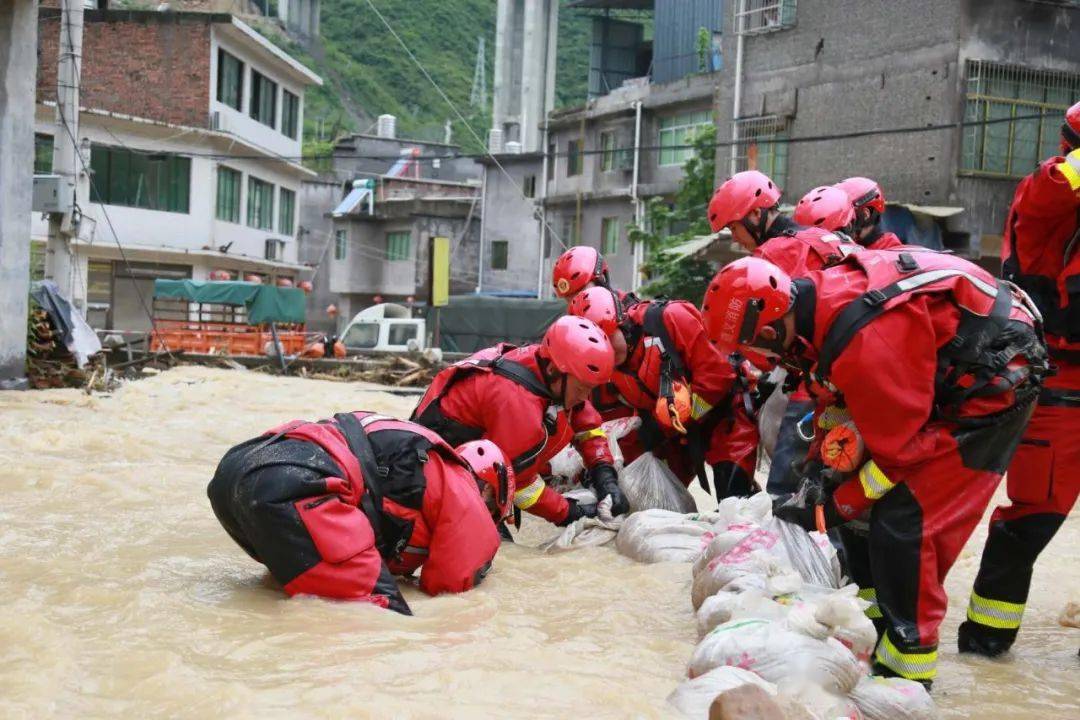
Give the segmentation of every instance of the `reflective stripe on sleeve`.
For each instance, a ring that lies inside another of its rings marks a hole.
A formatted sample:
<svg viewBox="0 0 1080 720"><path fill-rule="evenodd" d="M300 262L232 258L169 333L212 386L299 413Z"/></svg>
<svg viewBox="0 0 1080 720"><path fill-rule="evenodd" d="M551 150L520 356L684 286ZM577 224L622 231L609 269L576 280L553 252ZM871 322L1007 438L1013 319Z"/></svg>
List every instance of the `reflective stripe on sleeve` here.
<svg viewBox="0 0 1080 720"><path fill-rule="evenodd" d="M1061 173L1068 181L1073 190L1080 191L1080 148L1073 151L1066 157L1064 161L1056 166Z"/></svg>
<svg viewBox="0 0 1080 720"><path fill-rule="evenodd" d="M818 419L818 426L824 430L829 430L850 420L850 415L846 408L835 405L829 405L822 412Z"/></svg>
<svg viewBox="0 0 1080 720"><path fill-rule="evenodd" d="M1005 601L989 599L972 592L967 613L968 619L976 623L993 628L1002 629L1016 629L1020 627L1025 605L1021 603L1014 603Z"/></svg>
<svg viewBox="0 0 1080 720"><path fill-rule="evenodd" d="M591 439L596 437L605 438L607 437L606 432L600 427L576 433L574 437L575 442L579 442Z"/></svg>
<svg viewBox="0 0 1080 720"><path fill-rule="evenodd" d="M879 499L892 489L895 485L876 464L872 459L869 462L865 463L859 471L859 480L866 497L873 500Z"/></svg>
<svg viewBox="0 0 1080 720"><path fill-rule="evenodd" d="M541 479L537 478L531 483L515 492L513 501L515 506L523 510L527 509L536 503L541 496L545 488L545 484Z"/></svg>
<svg viewBox="0 0 1080 720"><path fill-rule="evenodd" d="M937 650L903 652L898 649L891 640L888 633L884 633L875 653L875 660L899 675L905 678L913 680L931 680L936 676Z"/></svg>
<svg viewBox="0 0 1080 720"><path fill-rule="evenodd" d="M691 413L692 418L696 420L701 418L714 408L713 406L697 394L691 394L691 401L692 404Z"/></svg>

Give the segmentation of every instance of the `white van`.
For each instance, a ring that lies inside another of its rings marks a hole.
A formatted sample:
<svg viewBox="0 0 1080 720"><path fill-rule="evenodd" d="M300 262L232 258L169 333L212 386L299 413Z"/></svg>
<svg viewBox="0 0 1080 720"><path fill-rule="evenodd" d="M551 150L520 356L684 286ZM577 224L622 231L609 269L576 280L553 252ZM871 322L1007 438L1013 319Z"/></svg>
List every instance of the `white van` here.
<svg viewBox="0 0 1080 720"><path fill-rule="evenodd" d="M412 318L409 309L399 304L383 303L365 309L355 315L339 338L348 351L395 351L402 352L424 350L426 340L426 320Z"/></svg>

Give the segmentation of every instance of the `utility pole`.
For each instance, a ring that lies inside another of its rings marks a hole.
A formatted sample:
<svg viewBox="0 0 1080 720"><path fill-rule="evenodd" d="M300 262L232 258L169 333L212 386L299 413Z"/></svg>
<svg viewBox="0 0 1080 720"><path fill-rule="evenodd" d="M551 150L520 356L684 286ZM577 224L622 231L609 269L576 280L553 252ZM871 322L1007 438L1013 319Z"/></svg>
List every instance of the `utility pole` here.
<svg viewBox="0 0 1080 720"><path fill-rule="evenodd" d="M85 288L76 285L74 279L76 272L73 245L78 236L82 208L86 206L88 178L79 140L79 90L84 16L82 0L61 0L61 13L57 81L56 130L54 141L53 173L61 177L61 193L65 199L72 198L72 205L64 212L50 214L45 261L45 277L54 281L64 297L85 314Z"/></svg>

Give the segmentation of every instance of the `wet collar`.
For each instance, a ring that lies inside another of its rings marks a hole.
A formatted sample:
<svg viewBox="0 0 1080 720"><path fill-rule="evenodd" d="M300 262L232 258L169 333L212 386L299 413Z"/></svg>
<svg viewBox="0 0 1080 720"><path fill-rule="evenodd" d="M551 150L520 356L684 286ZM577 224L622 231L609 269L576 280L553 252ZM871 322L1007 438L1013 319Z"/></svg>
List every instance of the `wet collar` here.
<svg viewBox="0 0 1080 720"><path fill-rule="evenodd" d="M804 228L789 217L781 214L776 217L766 230L764 234L762 243L776 237L786 234L792 234Z"/></svg>
<svg viewBox="0 0 1080 720"><path fill-rule="evenodd" d="M879 226L874 225L870 233L864 237L859 239L858 243L865 247L869 247L879 239L883 233Z"/></svg>

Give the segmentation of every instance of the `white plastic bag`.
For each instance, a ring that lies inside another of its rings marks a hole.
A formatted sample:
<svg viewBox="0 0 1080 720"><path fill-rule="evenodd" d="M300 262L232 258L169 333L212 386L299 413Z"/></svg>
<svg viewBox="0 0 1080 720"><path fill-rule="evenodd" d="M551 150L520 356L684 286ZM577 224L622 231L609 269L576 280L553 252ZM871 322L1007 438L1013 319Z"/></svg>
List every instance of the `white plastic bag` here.
<svg viewBox="0 0 1080 720"><path fill-rule="evenodd" d="M623 523L616 538L616 549L621 554L641 562L648 563L673 561L680 562L691 562L701 551L703 544L702 538L712 527L710 523L693 514L687 515L664 510L647 510L629 515Z"/></svg>
<svg viewBox="0 0 1080 720"><path fill-rule="evenodd" d="M847 697L831 693L812 683L800 681L782 683L778 685L777 703L783 708L788 718L799 718L805 720L864 720L863 714L854 701Z"/></svg>
<svg viewBox="0 0 1080 720"><path fill-rule="evenodd" d="M626 496L632 512L650 509L662 509L680 513L694 513L697 509L696 504L691 494L665 463L650 452L646 452L625 467L619 477L619 484Z"/></svg>
<svg viewBox="0 0 1080 720"><path fill-rule="evenodd" d="M696 647L689 664L689 677L697 677L716 667L733 666L748 670L771 682L811 682L834 694L845 695L854 688L861 674L861 666L852 653L840 643L831 637L821 641L787 628L783 623L761 619L744 619L731 621L715 628Z"/></svg>
<svg viewBox="0 0 1080 720"><path fill-rule="evenodd" d="M667 701L684 716L693 720L708 720L711 705L720 694L744 685L750 684L760 687L772 696L776 695L776 687L753 673L739 668L726 666L716 668L695 678L684 681L668 696Z"/></svg>
<svg viewBox="0 0 1080 720"><path fill-rule="evenodd" d="M732 620L754 617L759 619L782 620L786 618L789 608L778 602L761 590L751 589L742 592L733 592L722 590L706 598L696 613L697 628L700 639L717 627Z"/></svg>
<svg viewBox="0 0 1080 720"><path fill-rule="evenodd" d="M850 695L863 714L866 720L935 720L938 716L937 709L928 692L920 683L902 678L889 678L869 676L861 679Z"/></svg>
<svg viewBox="0 0 1080 720"><path fill-rule="evenodd" d="M550 460L551 475L548 483L560 493L579 486L580 480L584 470L584 461L571 443L564 448ZM618 440L641 425L640 418L633 416L606 421L601 426L607 436L609 447L612 454L616 471L622 471L624 460Z"/></svg>

